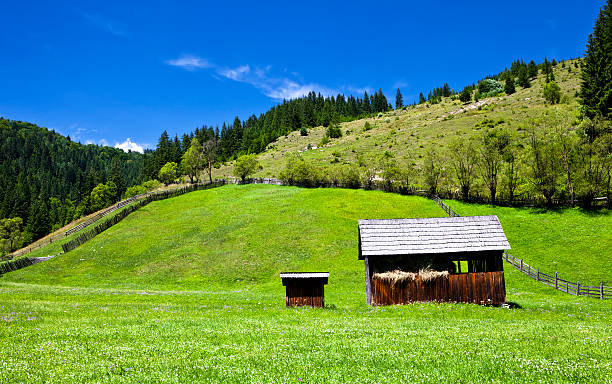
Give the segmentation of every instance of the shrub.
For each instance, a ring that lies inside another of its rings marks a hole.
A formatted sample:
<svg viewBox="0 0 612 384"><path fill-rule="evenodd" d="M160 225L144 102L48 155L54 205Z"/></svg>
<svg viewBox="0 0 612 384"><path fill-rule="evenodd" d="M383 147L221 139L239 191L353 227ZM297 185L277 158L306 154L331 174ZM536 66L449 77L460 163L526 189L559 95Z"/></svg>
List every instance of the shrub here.
<svg viewBox="0 0 612 384"><path fill-rule="evenodd" d="M173 162L167 162L160 170L158 174L159 179L166 184L168 184L172 182L176 179L178 170L178 167L177 163Z"/></svg>
<svg viewBox="0 0 612 384"><path fill-rule="evenodd" d="M504 91L503 85L499 82L495 80L491 79L486 79L478 82L478 92L482 94L486 94L488 96L493 96L498 94Z"/></svg>
<svg viewBox="0 0 612 384"><path fill-rule="evenodd" d="M147 189L142 185L138 185L127 188L126 190L123 197L125 199L133 197L147 192Z"/></svg>
<svg viewBox="0 0 612 384"><path fill-rule="evenodd" d="M554 104L559 103L561 96L561 90L559 86L555 81L551 81L543 86L543 95L546 100L551 104Z"/></svg>
<svg viewBox="0 0 612 384"><path fill-rule="evenodd" d="M291 185L296 185L308 187L313 187L321 185L324 180L320 169L315 166L309 161L304 160L301 156L291 155L287 160L286 166L278 175L282 181Z"/></svg>
<svg viewBox="0 0 612 384"><path fill-rule="evenodd" d="M459 98L459 100L464 103L467 103L471 101L472 97L472 93L471 89L467 88L466 88L460 93Z"/></svg>
<svg viewBox="0 0 612 384"><path fill-rule="evenodd" d="M154 190L159 188L162 187L162 183L157 180L153 179L155 180L150 180L143 183L142 186L148 191Z"/></svg>
<svg viewBox="0 0 612 384"><path fill-rule="evenodd" d="M326 136L330 138L338 138L342 137L342 133L341 129L338 125L334 124L330 124L327 128L326 132Z"/></svg>
<svg viewBox="0 0 612 384"><path fill-rule="evenodd" d="M308 132L307 128L303 126L304 127L301 127L300 131L300 135L303 136L308 136Z"/></svg>
<svg viewBox="0 0 612 384"><path fill-rule="evenodd" d="M367 120L364 125L362 130L365 132L366 131L368 131L372 129L372 126Z"/></svg>
<svg viewBox="0 0 612 384"><path fill-rule="evenodd" d="M249 176L256 172L259 167L259 163L255 154L251 154L249 155L244 155L238 158L236 161L233 171L234 176L240 177L243 182L248 176Z"/></svg>

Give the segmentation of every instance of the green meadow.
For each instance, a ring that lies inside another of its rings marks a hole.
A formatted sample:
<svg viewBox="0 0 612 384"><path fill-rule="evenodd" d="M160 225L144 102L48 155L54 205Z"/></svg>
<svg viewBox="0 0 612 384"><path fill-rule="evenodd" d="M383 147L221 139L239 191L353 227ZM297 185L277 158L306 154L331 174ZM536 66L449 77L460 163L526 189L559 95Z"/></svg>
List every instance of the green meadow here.
<svg viewBox="0 0 612 384"><path fill-rule="evenodd" d="M238 186L232 185L151 203L77 249L50 260L0 277L0 382L243 382L440 383L543 382L612 383L612 302L564 294L531 280L506 264L506 285L511 309L464 304L427 303L388 307L370 307L365 304L363 263L357 260L357 220L364 218L398 218L444 216L444 212L430 199L372 191L337 189L312 189L256 185ZM547 212L449 203L460 214L498 214L515 255L544 270L557 269L564 278L595 284L609 280L610 263L605 252L612 244L609 212L587 214L576 210ZM330 278L325 293L326 309L284 308L284 288L277 273L283 271L330 271ZM574 230L564 236L565 243L551 243L565 226ZM592 237L582 236L590 228Z"/></svg>

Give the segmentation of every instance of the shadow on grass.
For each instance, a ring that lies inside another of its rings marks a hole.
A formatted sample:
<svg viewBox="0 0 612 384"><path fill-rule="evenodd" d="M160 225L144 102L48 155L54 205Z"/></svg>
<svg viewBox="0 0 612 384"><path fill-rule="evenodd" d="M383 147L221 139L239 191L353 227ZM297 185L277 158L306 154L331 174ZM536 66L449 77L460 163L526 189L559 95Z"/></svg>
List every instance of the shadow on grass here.
<svg viewBox="0 0 612 384"><path fill-rule="evenodd" d="M510 301L509 301L505 303L506 307L510 309L522 309L522 307L517 303Z"/></svg>

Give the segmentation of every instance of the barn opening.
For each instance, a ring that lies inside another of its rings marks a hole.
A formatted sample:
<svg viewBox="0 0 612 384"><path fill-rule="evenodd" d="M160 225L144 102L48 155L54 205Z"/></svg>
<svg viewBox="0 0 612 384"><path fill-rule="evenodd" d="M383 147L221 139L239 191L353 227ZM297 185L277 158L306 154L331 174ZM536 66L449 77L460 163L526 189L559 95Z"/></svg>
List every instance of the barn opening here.
<svg viewBox="0 0 612 384"><path fill-rule="evenodd" d="M358 225L359 233L359 259L364 261L365 268L366 300L369 305L389 305L423 301L458 302L497 305L505 303L506 299L502 256L504 251L510 247L497 216L469 216L460 217L377 220L360 220Z"/></svg>

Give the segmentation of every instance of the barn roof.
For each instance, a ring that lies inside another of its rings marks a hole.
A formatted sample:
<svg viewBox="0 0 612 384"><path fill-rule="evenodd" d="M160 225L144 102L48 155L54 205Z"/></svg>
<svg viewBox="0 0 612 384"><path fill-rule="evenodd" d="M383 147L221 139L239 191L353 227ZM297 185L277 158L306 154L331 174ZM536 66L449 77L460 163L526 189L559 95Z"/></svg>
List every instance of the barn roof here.
<svg viewBox="0 0 612 384"><path fill-rule="evenodd" d="M360 249L359 258L362 259L366 256L428 254L499 250L511 249L497 216L490 216L477 216L379 220L359 220Z"/></svg>

